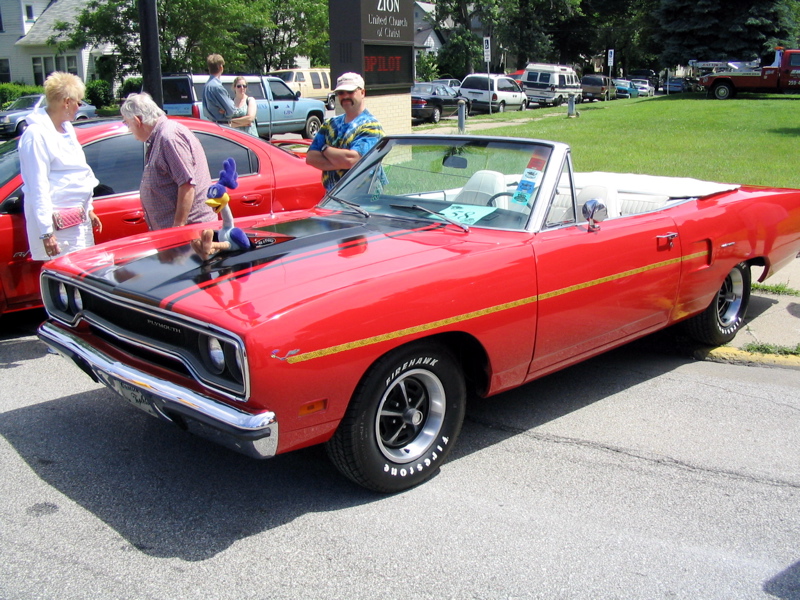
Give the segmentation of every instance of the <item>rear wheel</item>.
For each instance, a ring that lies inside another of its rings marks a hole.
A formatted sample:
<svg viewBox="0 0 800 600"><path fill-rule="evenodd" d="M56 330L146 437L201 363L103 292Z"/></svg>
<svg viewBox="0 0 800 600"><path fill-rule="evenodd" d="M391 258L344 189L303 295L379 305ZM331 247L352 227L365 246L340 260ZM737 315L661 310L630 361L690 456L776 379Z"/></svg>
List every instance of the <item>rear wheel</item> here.
<svg viewBox="0 0 800 600"><path fill-rule="evenodd" d="M713 89L713 94L716 99L723 100L731 98L735 95L735 90L732 84L725 82L721 82L716 85Z"/></svg>
<svg viewBox="0 0 800 600"><path fill-rule="evenodd" d="M380 492L397 492L416 486L434 475L449 453L460 431L464 419L466 394L463 374L459 364L446 347L434 343L418 342L394 350L376 362L367 373L355 392L345 415L327 446L328 455L337 468L349 479L369 489Z"/></svg>
<svg viewBox="0 0 800 600"><path fill-rule="evenodd" d="M441 116L441 109L438 107L434 107L433 110L432 114L430 118L430 121L435 124L440 122Z"/></svg>
<svg viewBox="0 0 800 600"><path fill-rule="evenodd" d="M498 113L502 113L505 112L505 102L501 101L499 105L498 106L497 111Z"/></svg>
<svg viewBox="0 0 800 600"><path fill-rule="evenodd" d="M303 133L303 137L307 139L313 139L321 127L321 123L320 119L316 116L308 116Z"/></svg>
<svg viewBox="0 0 800 600"><path fill-rule="evenodd" d="M335 96L336 95L332 94L328 97L328 99L326 103L326 108L329 110L334 110L335 108Z"/></svg>
<svg viewBox="0 0 800 600"><path fill-rule="evenodd" d="M732 340L743 324L750 298L751 276L749 265L741 263L734 267L725 279L715 298L706 310L686 321L687 332L693 338L702 343L714 346L726 344Z"/></svg>

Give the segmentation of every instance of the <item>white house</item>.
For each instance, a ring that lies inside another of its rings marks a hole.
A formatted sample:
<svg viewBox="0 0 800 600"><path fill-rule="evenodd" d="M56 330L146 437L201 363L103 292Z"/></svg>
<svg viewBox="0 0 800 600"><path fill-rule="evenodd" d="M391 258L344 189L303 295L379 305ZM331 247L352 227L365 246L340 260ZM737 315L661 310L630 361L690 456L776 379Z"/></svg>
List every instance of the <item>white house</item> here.
<svg viewBox="0 0 800 600"><path fill-rule="evenodd" d="M434 25L434 20L435 4L427 2L415 1L414 8L415 53L419 54L422 52L437 53L444 43L444 39L440 31Z"/></svg>
<svg viewBox="0 0 800 600"><path fill-rule="evenodd" d="M48 44L47 40L54 34L53 26L60 21L73 22L88 0L0 0L0 83L17 82L32 85L42 85L47 75L56 70L69 72L77 75L86 81L94 78L94 59L88 49L70 50L58 55L54 46Z"/></svg>

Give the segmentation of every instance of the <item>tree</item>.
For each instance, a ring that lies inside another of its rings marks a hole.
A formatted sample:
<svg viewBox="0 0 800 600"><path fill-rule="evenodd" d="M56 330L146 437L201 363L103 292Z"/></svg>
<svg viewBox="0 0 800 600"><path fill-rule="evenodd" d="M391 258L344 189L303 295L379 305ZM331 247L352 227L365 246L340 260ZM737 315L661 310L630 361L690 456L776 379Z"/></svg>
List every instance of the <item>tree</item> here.
<svg viewBox="0 0 800 600"><path fill-rule="evenodd" d="M721 60L730 59L751 60L767 55L775 44L795 45L796 41L796 23L792 21L792 11L797 9L797 3L791 0L661 0L656 12L659 28L655 38L663 44L662 59L666 65L687 64L689 60Z"/></svg>
<svg viewBox="0 0 800 600"><path fill-rule="evenodd" d="M305 53L317 60L328 39L327 28L327 4L312 0L189 0L158 0L157 7L162 72L205 71L207 54L218 53L225 57L227 72L264 72L273 66L293 65L296 55ZM116 79L121 81L125 76L141 72L141 51L137 0L90 0L74 22L55 24L56 33L51 40L61 49L110 44L115 50Z"/></svg>
<svg viewBox="0 0 800 600"><path fill-rule="evenodd" d="M423 51L416 55L415 66L415 76L418 81L430 81L439 77L438 64L438 58L436 53Z"/></svg>

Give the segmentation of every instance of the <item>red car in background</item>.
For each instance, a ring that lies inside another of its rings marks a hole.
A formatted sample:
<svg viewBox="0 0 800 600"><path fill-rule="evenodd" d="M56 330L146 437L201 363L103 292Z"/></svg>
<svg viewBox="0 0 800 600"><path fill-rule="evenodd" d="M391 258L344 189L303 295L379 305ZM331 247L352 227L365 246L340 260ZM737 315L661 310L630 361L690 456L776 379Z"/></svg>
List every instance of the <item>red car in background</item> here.
<svg viewBox="0 0 800 600"><path fill-rule="evenodd" d="M224 159L231 157L235 159L239 176L239 187L230 192L232 213L237 217L312 207L325 195L319 171L309 166L296 154L241 132L202 120L178 118L197 135L204 147L212 177L220 172ZM120 119L75 123L76 133L88 161L100 183L94 193L94 209L103 222L103 231L95 236L97 243L146 232L147 228L139 198L139 189L144 163L144 144L135 140ZM22 180L19 172L18 138L0 145L0 314L41 306L39 279L42 262L30 260L23 210Z"/></svg>

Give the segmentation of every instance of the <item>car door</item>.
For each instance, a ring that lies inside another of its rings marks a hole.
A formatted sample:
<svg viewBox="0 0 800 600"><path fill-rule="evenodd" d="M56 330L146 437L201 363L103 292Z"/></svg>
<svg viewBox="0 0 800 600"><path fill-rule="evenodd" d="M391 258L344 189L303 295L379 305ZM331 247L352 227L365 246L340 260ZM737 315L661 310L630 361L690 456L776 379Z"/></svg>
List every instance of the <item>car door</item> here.
<svg viewBox="0 0 800 600"><path fill-rule="evenodd" d="M681 249L674 221L662 211L610 219L600 223L598 231L590 231L586 221L575 220L575 195L569 183L552 202L555 203L567 196L572 203L565 216L555 220L535 237L534 246L539 294L536 342L530 374L554 370L577 359L612 347L643 332L654 330L667 322L677 296L681 262ZM566 164L562 181L571 182Z"/></svg>
<svg viewBox="0 0 800 600"><path fill-rule="evenodd" d="M203 145L212 179L217 181L225 159L232 158L236 161L238 177L238 188L229 191L231 213L237 217L268 213L273 210L279 210L279 207L270 205L274 197L275 179L272 165L266 153L260 154L236 141L217 134L195 131L195 134ZM256 144L267 144L259 140L255 140Z"/></svg>
<svg viewBox="0 0 800 600"><path fill-rule="evenodd" d="M294 93L283 81L277 80L269 80L265 82L269 89L269 102L270 112L272 119L272 129L273 133L282 133L296 131L303 128L304 120L304 116L301 112L296 110L297 101Z"/></svg>

